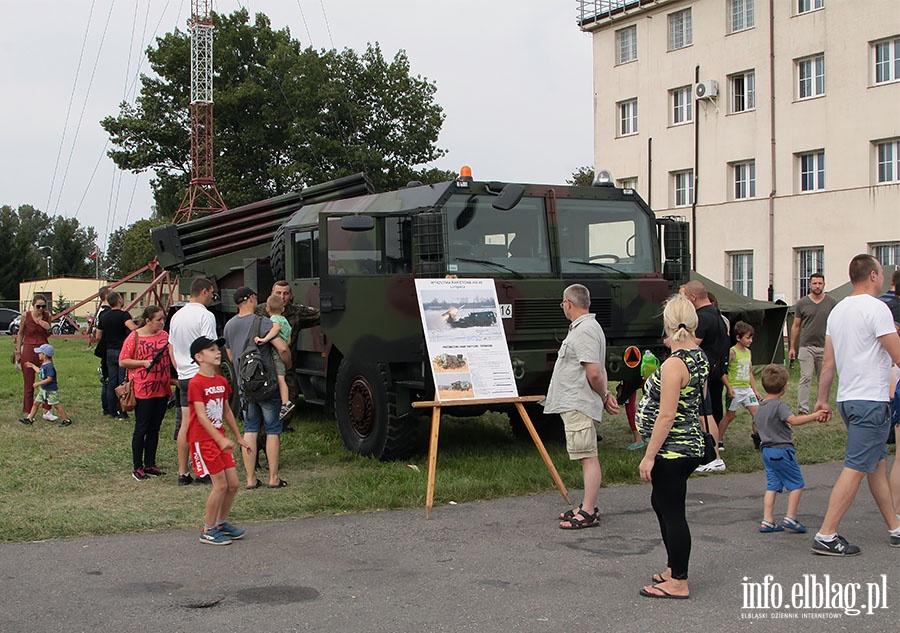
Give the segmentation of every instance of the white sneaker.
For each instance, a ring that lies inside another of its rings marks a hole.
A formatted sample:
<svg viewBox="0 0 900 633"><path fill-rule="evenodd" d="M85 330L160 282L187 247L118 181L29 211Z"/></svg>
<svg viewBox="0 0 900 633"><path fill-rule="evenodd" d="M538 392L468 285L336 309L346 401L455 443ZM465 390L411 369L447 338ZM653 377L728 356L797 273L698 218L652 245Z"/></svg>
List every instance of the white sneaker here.
<svg viewBox="0 0 900 633"><path fill-rule="evenodd" d="M700 466L694 471L700 473L706 473L725 472L726 468L724 461L721 459L717 459L707 464Z"/></svg>
<svg viewBox="0 0 900 633"><path fill-rule="evenodd" d="M42 415L43 419L48 421L53 422L59 419L57 415L52 414L49 410Z"/></svg>

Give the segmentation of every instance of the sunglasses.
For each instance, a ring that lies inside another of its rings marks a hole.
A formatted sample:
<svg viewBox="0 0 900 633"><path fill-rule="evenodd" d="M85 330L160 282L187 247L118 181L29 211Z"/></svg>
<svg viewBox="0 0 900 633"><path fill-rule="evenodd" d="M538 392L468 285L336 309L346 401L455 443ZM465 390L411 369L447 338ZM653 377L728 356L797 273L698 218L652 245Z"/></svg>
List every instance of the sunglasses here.
<svg viewBox="0 0 900 633"><path fill-rule="evenodd" d="M35 304L34 307L40 309L46 308L46 304Z"/></svg>

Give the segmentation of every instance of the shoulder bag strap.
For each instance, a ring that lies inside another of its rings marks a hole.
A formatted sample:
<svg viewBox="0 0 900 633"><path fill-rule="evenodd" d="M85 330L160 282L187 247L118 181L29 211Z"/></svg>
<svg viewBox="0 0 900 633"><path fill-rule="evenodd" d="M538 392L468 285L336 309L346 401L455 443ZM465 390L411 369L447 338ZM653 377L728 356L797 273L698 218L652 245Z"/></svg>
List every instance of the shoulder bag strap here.
<svg viewBox="0 0 900 633"><path fill-rule="evenodd" d="M241 353L242 354L248 350L253 342L254 332L258 335L261 321L261 317L258 315L254 315L254 322L250 329L249 329L247 338L245 342L244 347Z"/></svg>

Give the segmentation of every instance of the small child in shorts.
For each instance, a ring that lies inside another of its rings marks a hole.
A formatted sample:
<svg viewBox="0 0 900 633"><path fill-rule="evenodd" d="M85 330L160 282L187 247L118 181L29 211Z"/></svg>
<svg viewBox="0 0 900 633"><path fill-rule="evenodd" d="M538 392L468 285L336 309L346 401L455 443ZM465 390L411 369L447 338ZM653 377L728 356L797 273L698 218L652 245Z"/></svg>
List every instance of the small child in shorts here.
<svg viewBox="0 0 900 633"><path fill-rule="evenodd" d="M726 388L726 406L727 410L722 420L719 424L719 451L724 450L724 437L726 430L738 411L742 406L746 407L751 416L752 431L751 436L755 448L759 450L759 437L754 419L756 414L759 401L759 394L753 373L751 352L749 348L752 344L754 336L754 328L746 322L738 321L734 326L734 331L736 338L736 343L729 351L728 373L721 378Z"/></svg>
<svg viewBox="0 0 900 633"><path fill-rule="evenodd" d="M284 300L279 296L274 294L269 296L266 302L266 310L272 323L272 327L265 337L255 337L254 342L258 345L268 343L278 335L287 345L292 331L291 325L283 315L284 309ZM283 360L277 352L272 354L276 371L280 397L282 404L279 416L279 420L284 420L294 408L294 404L291 402L285 376L286 370Z"/></svg>
<svg viewBox="0 0 900 633"><path fill-rule="evenodd" d="M801 496L805 483L796 459L792 436L792 427L817 420L821 422L826 421L826 413L822 411L804 415L794 415L791 409L779 399L785 393L789 375L784 365L770 364L763 369L761 377L762 385L767 395L759 406L756 417L756 423L761 440L762 454L767 480L767 488L764 498L764 516L759 528L760 533L778 532L786 529L800 533L808 532L806 527L796 519ZM784 489L788 489L789 493L787 513L781 523L774 523L773 516L776 495Z"/></svg>
<svg viewBox="0 0 900 633"><path fill-rule="evenodd" d="M19 422L28 425L32 425L38 409L44 403L56 408L61 420L58 427L69 427L72 423L59 401L58 381L53 359L55 351L53 345L44 344L34 349L41 363L39 367L29 361L25 364L38 375L39 380L34 383L35 391L34 404L28 416L20 419Z"/></svg>
<svg viewBox="0 0 900 633"><path fill-rule="evenodd" d="M213 340L202 336L193 341L190 348L191 356L200 369L188 384L189 419L186 438L189 446L191 463L198 477L210 476L212 487L206 505L204 529L200 533L200 542L215 545L228 545L244 536L246 531L227 522L229 513L239 487L235 461L232 452L236 442L249 452L251 447L241 436L229 404L231 389L228 381L218 372L225 343L224 339ZM227 424L236 439L232 441L226 435L224 425Z"/></svg>

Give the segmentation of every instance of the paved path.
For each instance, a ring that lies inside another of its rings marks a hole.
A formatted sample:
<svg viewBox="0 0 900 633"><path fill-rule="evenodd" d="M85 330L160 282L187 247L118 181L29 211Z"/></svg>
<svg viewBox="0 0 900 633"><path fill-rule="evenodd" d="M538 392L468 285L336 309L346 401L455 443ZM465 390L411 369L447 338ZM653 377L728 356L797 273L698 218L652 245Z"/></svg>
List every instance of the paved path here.
<svg viewBox="0 0 900 633"><path fill-rule="evenodd" d="M861 556L848 559L812 556L809 535L758 533L764 474L699 476L689 483L689 518L694 537L691 576L691 601L651 600L636 593L666 563L646 485L602 489L603 527L573 532L559 530L553 518L562 508L558 492L435 508L427 522L421 509L245 525L247 538L224 548L201 545L195 530L131 534L28 543L0 544L3 598L0 602L1 633L89 631L93 633L225 631L230 632L347 631L351 632L496 631L821 631L896 631L900 625L900 549L888 547L886 529L864 485L841 530L864 550ZM746 608L744 579L760 583L771 574L767 595L789 600L796 582L808 599L827 581L829 595L852 599L854 606L871 605L877 586L887 607L851 616L842 608ZM813 528L820 522L839 464L804 467L808 487L801 505L801 519Z"/></svg>

